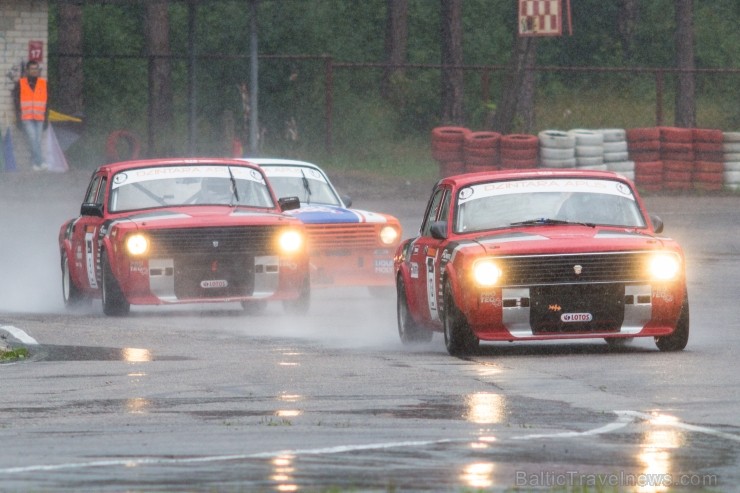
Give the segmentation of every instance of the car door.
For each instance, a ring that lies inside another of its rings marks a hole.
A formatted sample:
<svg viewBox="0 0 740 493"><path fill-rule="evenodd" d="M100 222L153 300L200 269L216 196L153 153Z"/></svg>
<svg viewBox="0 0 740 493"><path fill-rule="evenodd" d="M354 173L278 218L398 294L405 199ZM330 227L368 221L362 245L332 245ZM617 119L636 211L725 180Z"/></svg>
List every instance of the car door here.
<svg viewBox="0 0 740 493"><path fill-rule="evenodd" d="M438 309L441 295L439 291L438 281L439 277L439 260L445 240L434 238L431 233L432 223L446 217L446 213L449 209L450 193L446 187L440 187L433 194L428 205L426 215L422 224L420 234L410 247L410 274L415 305L419 308L418 315L425 321L434 322L439 320Z"/></svg>
<svg viewBox="0 0 740 493"><path fill-rule="evenodd" d="M85 290L94 291L99 289L98 282L99 246L99 233L103 223L105 188L107 181L103 175L96 175L91 180L81 208L81 215L75 223L72 234L72 251L75 258L75 262L81 270L80 277L83 281Z"/></svg>

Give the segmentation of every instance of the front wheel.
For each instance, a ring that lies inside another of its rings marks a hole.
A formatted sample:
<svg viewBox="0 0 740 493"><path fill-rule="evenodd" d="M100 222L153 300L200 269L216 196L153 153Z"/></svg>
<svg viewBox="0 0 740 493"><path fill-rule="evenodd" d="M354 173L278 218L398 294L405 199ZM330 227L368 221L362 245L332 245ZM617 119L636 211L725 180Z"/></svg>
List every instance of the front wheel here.
<svg viewBox="0 0 740 493"><path fill-rule="evenodd" d="M110 316L124 316L128 314L130 310L130 304L125 298L119 284L112 271L108 258L107 253L103 252L101 261L102 267L102 302L104 314Z"/></svg>
<svg viewBox="0 0 740 493"><path fill-rule="evenodd" d="M303 315L308 312L310 305L310 281L308 276L306 276L302 284L298 298L291 300L284 300L283 305L284 311L289 314L298 315Z"/></svg>
<svg viewBox="0 0 740 493"><path fill-rule="evenodd" d="M68 308L75 308L91 300L74 284L71 274L68 257L66 253L62 253L62 261L61 265L62 271L62 291L64 304Z"/></svg>
<svg viewBox="0 0 740 493"><path fill-rule="evenodd" d="M443 321L445 345L450 355L455 356L464 356L473 354L479 349L479 340L473 333L464 314L459 310L454 301L452 294L451 286L446 283L443 298L444 302L442 315Z"/></svg>
<svg viewBox="0 0 740 493"><path fill-rule="evenodd" d="M399 337L404 345L426 342L430 341L433 337L433 332L422 328L418 326L409 312L407 296L405 284L402 278L399 278L397 286L397 322Z"/></svg>
<svg viewBox="0 0 740 493"><path fill-rule="evenodd" d="M655 340L656 345L660 351L667 352L680 351L684 349L688 343L689 333L689 309L688 294L685 292L684 299L676 326L673 333L667 336L656 337Z"/></svg>

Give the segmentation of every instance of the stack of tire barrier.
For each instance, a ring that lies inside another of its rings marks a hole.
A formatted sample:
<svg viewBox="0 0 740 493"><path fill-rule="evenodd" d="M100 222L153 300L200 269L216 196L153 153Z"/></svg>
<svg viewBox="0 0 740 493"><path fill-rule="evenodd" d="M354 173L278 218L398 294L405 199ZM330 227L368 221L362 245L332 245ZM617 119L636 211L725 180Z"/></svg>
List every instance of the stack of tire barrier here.
<svg viewBox="0 0 740 493"><path fill-rule="evenodd" d="M628 146L629 157L635 162L635 184L640 188L646 191L659 191L663 189L663 164L660 153L661 145L659 128L655 127L647 127L645 128L634 128L626 130L626 138Z"/></svg>
<svg viewBox="0 0 740 493"><path fill-rule="evenodd" d="M735 191L740 190L740 132L723 132L723 170L724 186Z"/></svg>
<svg viewBox="0 0 740 493"><path fill-rule="evenodd" d="M693 132L691 128L673 127L659 127L661 142L661 158L663 162L663 188L667 190L684 191L692 189L692 177L694 169Z"/></svg>
<svg viewBox="0 0 740 493"><path fill-rule="evenodd" d="M567 132L556 130L545 130L538 133L540 161L540 166L547 168L576 168L576 163L575 147L576 141L575 137Z"/></svg>
<svg viewBox="0 0 740 493"><path fill-rule="evenodd" d="M721 130L709 129L700 129L694 128L692 131L693 138L694 168L692 178L693 186L696 190L707 191L717 191L722 190L724 178L723 173L724 169L723 158L723 133Z"/></svg>
<svg viewBox="0 0 740 493"><path fill-rule="evenodd" d="M599 129L599 132L603 134L604 163L607 170L618 173L633 181L635 180L635 162L629 159L629 152L625 129L615 128Z"/></svg>
<svg viewBox="0 0 740 493"><path fill-rule="evenodd" d="M604 161L604 134L596 130L578 129L573 129L568 132L575 138L575 148L576 168L595 170L607 170Z"/></svg>
<svg viewBox="0 0 740 493"><path fill-rule="evenodd" d="M500 137L500 163L502 169L515 169L536 168L538 164L539 140L536 135L522 134L507 134Z"/></svg>
<svg viewBox="0 0 740 493"><path fill-rule="evenodd" d="M490 131L477 131L467 133L464 138L463 149L463 156L465 172L469 172L488 171L500 169L500 144L501 134Z"/></svg>
<svg viewBox="0 0 740 493"><path fill-rule="evenodd" d="M440 176L445 177L465 172L464 157L464 147L465 137L472 132L468 129L463 127L449 126L442 126L433 128L431 134L432 156L439 163Z"/></svg>

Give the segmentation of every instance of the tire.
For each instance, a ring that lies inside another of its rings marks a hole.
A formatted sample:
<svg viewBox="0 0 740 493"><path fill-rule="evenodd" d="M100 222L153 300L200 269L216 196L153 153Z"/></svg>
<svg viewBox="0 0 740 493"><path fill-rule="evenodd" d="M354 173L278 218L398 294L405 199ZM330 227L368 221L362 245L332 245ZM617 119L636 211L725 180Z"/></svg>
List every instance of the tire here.
<svg viewBox="0 0 740 493"><path fill-rule="evenodd" d="M243 310L243 314L248 315L258 315L262 313L266 310L267 304L267 300L245 300L240 302Z"/></svg>
<svg viewBox="0 0 740 493"><path fill-rule="evenodd" d="M593 147L594 146L603 147L604 139L603 133L596 131L584 129L573 129L568 132L576 139L576 147L583 146Z"/></svg>
<svg viewBox="0 0 740 493"><path fill-rule="evenodd" d="M102 302L104 314L108 316L126 316L130 311L130 305L125 298L118 282L113 274L108 258L107 252L103 252L101 261L102 265L102 277L101 281L102 287Z"/></svg>
<svg viewBox="0 0 740 493"><path fill-rule="evenodd" d="M660 351L666 352L681 351L686 347L689 336L689 304L687 291L684 295L684 301L682 305L679 317L674 331L671 335L658 337L655 338L656 345Z"/></svg>
<svg viewBox="0 0 740 493"><path fill-rule="evenodd" d="M283 308L286 313L294 315L305 315L308 311L310 307L310 282L307 275L302 284L298 298L291 300L283 300Z"/></svg>
<svg viewBox="0 0 740 493"><path fill-rule="evenodd" d="M62 291L64 304L68 308L75 308L87 303L88 305L91 300L83 294L83 292L76 286L72 280L69 265L68 257L65 251L62 255L61 267L62 271Z"/></svg>
<svg viewBox="0 0 740 493"><path fill-rule="evenodd" d="M562 149L574 149L576 142L575 137L566 132L555 130L546 130L538 133L538 139L541 148Z"/></svg>
<svg viewBox="0 0 740 493"><path fill-rule="evenodd" d="M405 284L402 278L399 277L396 290L397 292L397 323L398 331L401 342L405 345L417 344L431 341L433 337L433 332L418 326L409 312Z"/></svg>
<svg viewBox="0 0 740 493"><path fill-rule="evenodd" d="M479 340L472 332L464 315L455 304L449 284L446 283L443 298L444 302L442 315L443 319L444 335L445 345L449 354L453 356L463 356L474 354L479 349Z"/></svg>

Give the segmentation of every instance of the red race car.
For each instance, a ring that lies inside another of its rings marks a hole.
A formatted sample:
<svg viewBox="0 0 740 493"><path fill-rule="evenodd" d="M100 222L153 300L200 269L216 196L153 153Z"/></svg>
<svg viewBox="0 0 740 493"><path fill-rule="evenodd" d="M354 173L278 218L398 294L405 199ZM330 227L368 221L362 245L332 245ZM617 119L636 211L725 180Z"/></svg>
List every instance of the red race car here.
<svg viewBox="0 0 740 493"><path fill-rule="evenodd" d="M162 159L122 162L102 166L93 173L78 216L62 224L59 234L64 302L68 307L95 298L101 298L105 315L126 315L132 304L152 305L203 302L240 302L246 311L260 310L268 300L284 300L285 311L301 313L309 309L310 285L305 229L300 221L283 212L300 206L298 197L287 197L277 201L260 167L239 160L198 158L194 159Z"/></svg>
<svg viewBox="0 0 740 493"><path fill-rule="evenodd" d="M443 331L446 348L451 355L474 354L481 341L525 341L551 339L600 338L615 346L637 337L653 337L660 351L684 350L689 338L689 305L686 286L684 253L675 241L659 236L664 226L657 216L650 217L631 182L615 173L579 170L513 170L476 173L449 177L437 182L428 203L419 235L400 244L394 262L397 290L397 314L399 335L404 344L430 340L434 331Z"/></svg>

